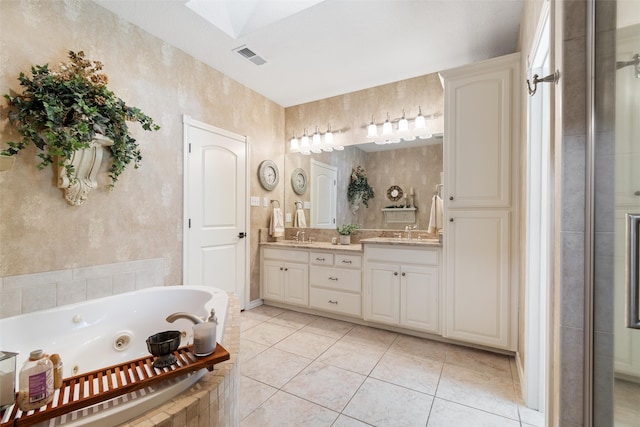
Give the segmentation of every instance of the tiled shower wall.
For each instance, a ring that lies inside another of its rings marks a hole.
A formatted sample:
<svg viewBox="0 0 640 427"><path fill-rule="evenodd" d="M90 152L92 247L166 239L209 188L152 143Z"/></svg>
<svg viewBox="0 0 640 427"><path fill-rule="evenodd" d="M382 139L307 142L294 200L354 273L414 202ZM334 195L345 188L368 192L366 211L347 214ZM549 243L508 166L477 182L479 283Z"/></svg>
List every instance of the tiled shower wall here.
<svg viewBox="0 0 640 427"><path fill-rule="evenodd" d="M150 287L163 285L169 268L167 260L163 258L151 259L109 264L31 274L4 277L0 278L0 318L12 316L108 296Z"/></svg>

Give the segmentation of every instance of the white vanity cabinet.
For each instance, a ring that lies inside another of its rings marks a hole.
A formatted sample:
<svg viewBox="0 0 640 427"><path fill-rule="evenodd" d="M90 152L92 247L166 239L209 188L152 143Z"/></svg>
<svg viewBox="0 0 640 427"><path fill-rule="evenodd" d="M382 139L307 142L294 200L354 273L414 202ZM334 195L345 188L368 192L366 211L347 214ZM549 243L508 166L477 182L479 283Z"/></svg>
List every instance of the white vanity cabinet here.
<svg viewBox="0 0 640 427"><path fill-rule="evenodd" d="M364 283L364 320L378 322L438 334L440 330L439 319L440 294L439 287L439 248L422 248L396 245L388 246L365 245Z"/></svg>
<svg viewBox="0 0 640 427"><path fill-rule="evenodd" d="M519 157L519 132L520 54L517 53L442 72L445 94L445 129L443 147L444 185L444 242L443 247L446 315L443 336L449 338L507 350L515 350L517 346L517 297L519 230L518 196L519 178L517 166Z"/></svg>
<svg viewBox="0 0 640 427"><path fill-rule="evenodd" d="M261 276L262 280L262 299L277 301L298 305L307 306L309 299L309 279L308 270L309 252L304 250L268 248L263 248L262 253L262 272Z"/></svg>
<svg viewBox="0 0 640 427"><path fill-rule="evenodd" d="M317 309L360 318L362 313L361 306L361 271L362 259L361 255L310 251L309 257L309 307Z"/></svg>

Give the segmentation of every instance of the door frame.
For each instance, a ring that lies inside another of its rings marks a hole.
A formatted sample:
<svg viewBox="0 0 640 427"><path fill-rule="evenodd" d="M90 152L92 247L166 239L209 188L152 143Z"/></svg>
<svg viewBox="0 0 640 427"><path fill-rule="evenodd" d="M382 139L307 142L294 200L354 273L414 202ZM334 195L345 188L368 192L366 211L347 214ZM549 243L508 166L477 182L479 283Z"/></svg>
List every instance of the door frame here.
<svg viewBox="0 0 640 427"><path fill-rule="evenodd" d="M551 345L551 288L553 281L553 264L554 254L553 239L554 231L553 202L554 198L553 177L553 99L554 93L552 85L538 85L538 93L527 98L526 161L526 169L525 242L524 297L524 345L525 365L522 390L526 406L548 414L549 410L551 367L550 361ZM544 1L540 14L535 36L530 47L526 70L528 77L535 73L544 75L544 71L538 70L544 65L545 61L540 62L541 56L548 59L549 72L554 69L553 58L553 38L550 1ZM546 223L537 222L535 228L532 209L532 201L543 197L550 202L546 207ZM533 127L532 119L538 119L538 123L545 121L545 112L550 122L539 131ZM532 176L537 177L534 182L546 186L545 190L532 190ZM535 149L534 144L546 141L550 146L545 150ZM544 255L546 267L544 272L539 271L541 266L540 255ZM546 243L538 237L543 233L546 237ZM534 287L535 282L543 285ZM533 262L532 257L539 261Z"/></svg>
<svg viewBox="0 0 640 427"><path fill-rule="evenodd" d="M245 214L245 228L247 235L244 239L244 287L238 296L241 308L249 307L250 289L250 276L249 272L250 260L250 213L247 201L250 193L250 183L249 170L250 160L249 156L250 150L250 141L249 137L240 135L193 119L190 115L183 114L183 266L183 285L188 286L189 279L188 274L189 253L188 249L189 241L189 226L187 218L189 218L189 191L186 190L190 187L189 178L189 164L188 160L189 148L189 127L199 128L226 137L236 140L245 144L245 202L244 206Z"/></svg>

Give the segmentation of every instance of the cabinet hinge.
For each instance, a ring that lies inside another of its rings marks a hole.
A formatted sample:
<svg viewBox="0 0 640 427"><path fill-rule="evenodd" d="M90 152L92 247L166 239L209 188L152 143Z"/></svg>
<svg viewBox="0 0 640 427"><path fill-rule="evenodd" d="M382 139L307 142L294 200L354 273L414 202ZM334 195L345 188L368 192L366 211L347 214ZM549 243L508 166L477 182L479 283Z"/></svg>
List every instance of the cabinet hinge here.
<svg viewBox="0 0 640 427"><path fill-rule="evenodd" d="M189 218L188 221L188 228L191 228L191 218Z"/></svg>
<svg viewBox="0 0 640 427"><path fill-rule="evenodd" d="M191 143L189 143L188 146L188 153L191 153Z"/></svg>

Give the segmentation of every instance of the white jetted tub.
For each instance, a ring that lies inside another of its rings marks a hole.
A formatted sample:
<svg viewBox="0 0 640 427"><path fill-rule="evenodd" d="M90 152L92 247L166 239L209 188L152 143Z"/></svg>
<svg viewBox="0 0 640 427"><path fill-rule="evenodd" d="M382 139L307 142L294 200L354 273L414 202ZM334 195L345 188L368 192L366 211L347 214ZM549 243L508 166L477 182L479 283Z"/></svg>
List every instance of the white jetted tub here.
<svg viewBox="0 0 640 427"><path fill-rule="evenodd" d="M155 333L170 330L184 331L181 346L193 343L192 322L185 319L179 319L172 323L166 321L167 316L176 312L186 312L207 319L211 309L215 310L218 321L216 334L217 342L222 342L229 301L228 293L219 289L206 287L165 286L150 288L7 318L0 319L0 350L18 352L16 375L32 350L41 349L48 354L58 353L62 359L65 378L144 357L149 355L146 345L146 338ZM55 418L41 425L50 426L99 426L111 427L124 422L162 404L195 384L208 371L202 370L157 384L92 407Z"/></svg>

